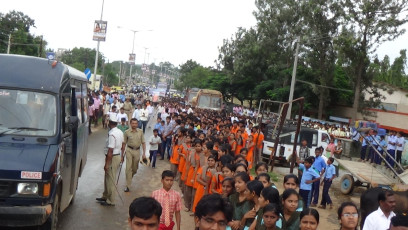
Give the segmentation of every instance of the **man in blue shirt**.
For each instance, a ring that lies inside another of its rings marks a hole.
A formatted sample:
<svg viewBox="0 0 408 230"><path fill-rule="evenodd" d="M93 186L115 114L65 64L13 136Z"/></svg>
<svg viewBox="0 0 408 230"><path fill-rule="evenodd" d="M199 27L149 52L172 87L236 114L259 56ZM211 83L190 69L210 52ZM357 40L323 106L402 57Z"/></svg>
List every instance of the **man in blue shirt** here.
<svg viewBox="0 0 408 230"><path fill-rule="evenodd" d="M312 166L320 175L321 176L323 175L325 170L326 166L325 160L321 157L322 149L324 148L320 147L315 149L315 160ZM313 183L312 192L311 191L313 199L311 206L312 207L316 207L318 202L319 197L320 181L316 181Z"/></svg>
<svg viewBox="0 0 408 230"><path fill-rule="evenodd" d="M333 166L334 159L335 158L331 157L327 160L327 165L326 167L324 180L321 183L322 186L323 184L322 198L321 205L318 207L325 209L326 207L326 205L330 205L330 209L334 208L333 207L332 201L329 194L329 190L331 186L332 182L332 181L336 176L336 171L334 165Z"/></svg>
<svg viewBox="0 0 408 230"><path fill-rule="evenodd" d="M304 168L302 177L300 185L299 194L301 196L305 206L304 208L305 208L309 207L311 199L311 192L313 183L317 181L318 183L320 180L320 176L315 170L310 167L313 163L313 158L309 157L305 159L304 164Z"/></svg>

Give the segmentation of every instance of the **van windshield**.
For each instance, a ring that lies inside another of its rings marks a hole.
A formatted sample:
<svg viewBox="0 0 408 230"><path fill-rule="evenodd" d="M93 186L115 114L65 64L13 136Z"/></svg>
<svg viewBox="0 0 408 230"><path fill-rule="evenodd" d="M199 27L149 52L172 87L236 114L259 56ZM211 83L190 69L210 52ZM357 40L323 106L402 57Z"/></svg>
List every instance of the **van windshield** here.
<svg viewBox="0 0 408 230"><path fill-rule="evenodd" d="M1 134L4 135L10 134L17 135L40 136L53 136L56 132L56 120L57 116L56 111L56 98L52 95L43 93L8 89L0 89L0 122Z"/></svg>

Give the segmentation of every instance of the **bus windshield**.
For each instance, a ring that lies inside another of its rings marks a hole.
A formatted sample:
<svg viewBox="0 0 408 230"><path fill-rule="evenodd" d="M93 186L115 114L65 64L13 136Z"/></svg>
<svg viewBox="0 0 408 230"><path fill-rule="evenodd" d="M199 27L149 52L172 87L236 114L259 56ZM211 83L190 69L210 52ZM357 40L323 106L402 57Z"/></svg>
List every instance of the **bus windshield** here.
<svg viewBox="0 0 408 230"><path fill-rule="evenodd" d="M222 98L208 95L200 95L198 105L201 108L210 108L217 109L221 108L221 99Z"/></svg>
<svg viewBox="0 0 408 230"><path fill-rule="evenodd" d="M52 95L43 93L8 89L0 89L0 133L3 135L7 134L35 136L52 136L56 134L56 120L57 116L56 111L56 98Z"/></svg>

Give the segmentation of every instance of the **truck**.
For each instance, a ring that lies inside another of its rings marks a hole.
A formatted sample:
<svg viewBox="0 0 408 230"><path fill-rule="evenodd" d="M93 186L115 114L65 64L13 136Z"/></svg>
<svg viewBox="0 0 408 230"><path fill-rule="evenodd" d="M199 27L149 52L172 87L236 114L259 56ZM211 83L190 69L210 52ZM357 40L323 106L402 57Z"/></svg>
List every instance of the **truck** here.
<svg viewBox="0 0 408 230"><path fill-rule="evenodd" d="M39 226L43 229L57 229L58 217L74 200L79 178L85 166L87 159L89 117L88 112L88 98L87 79L84 73L60 62L30 56L0 54L0 179L0 227L16 227Z"/></svg>
<svg viewBox="0 0 408 230"><path fill-rule="evenodd" d="M280 140L277 147L276 152L275 162L281 165L288 166L289 164L290 157L293 151L293 145L295 141L295 134L296 126L285 125L282 130L280 136ZM297 152L299 152L301 140L307 140L307 145L310 150L310 155L313 156L316 148L322 146L325 150L330 140L330 135L324 130L319 130L305 127L301 127L299 135L297 142ZM269 159L271 154L275 152L274 145L275 140L273 137L273 132L275 128L275 124L271 123L271 124L266 125L265 132L265 137L263 143L262 157L266 160Z"/></svg>

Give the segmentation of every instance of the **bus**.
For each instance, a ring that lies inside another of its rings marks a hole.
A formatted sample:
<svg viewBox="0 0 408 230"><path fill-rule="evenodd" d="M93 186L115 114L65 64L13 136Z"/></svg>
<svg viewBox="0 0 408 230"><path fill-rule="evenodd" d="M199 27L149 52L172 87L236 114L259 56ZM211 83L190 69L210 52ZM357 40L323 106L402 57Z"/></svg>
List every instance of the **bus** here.
<svg viewBox="0 0 408 230"><path fill-rule="evenodd" d="M186 104L191 105L192 103L193 98L196 97L197 94L199 90L198 88L192 88L187 91L186 100Z"/></svg>
<svg viewBox="0 0 408 230"><path fill-rule="evenodd" d="M192 103L193 107L204 109L221 110L223 102L222 93L216 90L206 89L200 89L197 93L197 95L193 98Z"/></svg>
<svg viewBox="0 0 408 230"><path fill-rule="evenodd" d="M0 226L16 227L39 226L43 229L57 229L58 215L63 211L73 202L77 188L78 182L87 160L87 146L89 119L88 114L87 79L84 73L60 62L30 56L0 54L0 179Z"/></svg>

